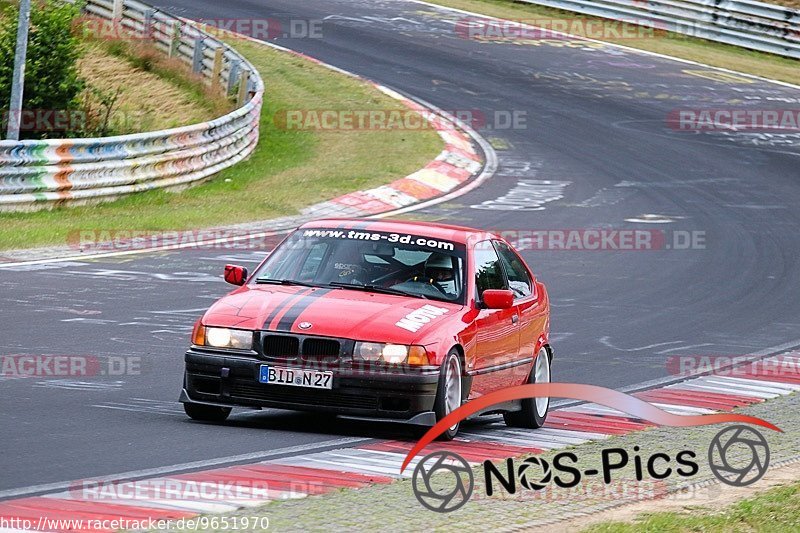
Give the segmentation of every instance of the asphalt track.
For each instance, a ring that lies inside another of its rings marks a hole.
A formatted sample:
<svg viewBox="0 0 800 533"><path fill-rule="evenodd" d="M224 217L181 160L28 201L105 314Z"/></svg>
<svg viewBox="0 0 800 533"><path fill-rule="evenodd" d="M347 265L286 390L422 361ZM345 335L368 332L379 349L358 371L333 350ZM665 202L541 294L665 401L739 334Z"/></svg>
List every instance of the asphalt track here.
<svg viewBox="0 0 800 533"><path fill-rule="evenodd" d="M456 200L417 212L413 216L499 230L634 228L705 232L705 249L644 251L527 251L523 254L552 293L555 379L621 388L668 375L667 358L685 354L747 354L800 339L800 186L800 134L762 135L743 132L695 134L670 130L665 119L676 108L797 108L800 90L611 47L538 43L482 43L460 37L453 28L465 15L404 1L340 0L227 0L170 0L163 8L190 18L323 20L323 39L276 39L278 43L425 100L447 110L478 110L492 122L495 111L525 113L526 127L481 130L496 147L501 167L490 183ZM176 400L181 380L182 360L192 322L228 288L218 277L225 262L254 265L263 254L255 251L184 251L1 269L0 351L5 354L61 354L140 358L141 373L71 381L42 378L1 380L0 423L4 452L0 461L0 497L10 489L253 453L278 453L290 446L319 445L345 437L376 437L403 434L401 429L273 410L235 415L224 427L186 421ZM505 210L473 208L506 195L522 182L549 198L539 209ZM646 214L663 215L670 223L650 225L625 221Z"/></svg>

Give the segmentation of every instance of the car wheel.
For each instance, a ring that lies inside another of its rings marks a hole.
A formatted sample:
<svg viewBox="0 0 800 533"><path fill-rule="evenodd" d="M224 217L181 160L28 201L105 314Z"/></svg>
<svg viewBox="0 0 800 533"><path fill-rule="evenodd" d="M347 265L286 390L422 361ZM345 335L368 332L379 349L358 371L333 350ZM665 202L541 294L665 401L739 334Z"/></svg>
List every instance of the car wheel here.
<svg viewBox="0 0 800 533"><path fill-rule="evenodd" d="M526 398L521 400L522 410L504 413L504 420L508 426L535 429L542 427L546 419L549 407L549 397L542 397L538 398ZM548 351L546 347L542 347L538 353L528 379L528 384L537 383L549 383L551 379L550 359Z"/></svg>
<svg viewBox="0 0 800 533"><path fill-rule="evenodd" d="M437 420L438 421L442 419L457 408L461 406L462 392L462 369L458 350L452 349L448 354L441 368L438 388L434 408ZM447 429L440 437L441 440L452 440L457 434L459 429L460 423L458 423Z"/></svg>
<svg viewBox="0 0 800 533"><path fill-rule="evenodd" d="M186 414L193 420L208 422L222 422L226 420L231 412L231 408L222 407L193 403L184 403L183 405Z"/></svg>

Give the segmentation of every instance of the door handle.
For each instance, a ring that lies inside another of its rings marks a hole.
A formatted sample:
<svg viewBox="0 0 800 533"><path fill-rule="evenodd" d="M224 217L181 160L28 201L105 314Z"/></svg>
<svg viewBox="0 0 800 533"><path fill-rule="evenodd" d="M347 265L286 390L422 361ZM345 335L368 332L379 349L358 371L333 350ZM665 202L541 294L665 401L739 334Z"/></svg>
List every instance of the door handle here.
<svg viewBox="0 0 800 533"><path fill-rule="evenodd" d="M516 315L512 315L511 320L512 320L512 324L517 324L519 321L519 315L515 314Z"/></svg>

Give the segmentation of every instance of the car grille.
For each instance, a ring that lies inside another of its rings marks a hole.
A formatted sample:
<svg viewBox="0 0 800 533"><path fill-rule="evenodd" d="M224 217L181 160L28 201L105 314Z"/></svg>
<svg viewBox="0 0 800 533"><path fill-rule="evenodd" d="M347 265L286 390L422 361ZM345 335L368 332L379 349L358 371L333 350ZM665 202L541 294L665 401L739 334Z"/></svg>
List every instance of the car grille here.
<svg viewBox="0 0 800 533"><path fill-rule="evenodd" d="M300 343L297 337L281 335L268 335L264 337L263 346L263 354L268 357L285 359L296 358L299 354L299 349Z"/></svg>
<svg viewBox="0 0 800 533"><path fill-rule="evenodd" d="M340 345L339 341L330 339L312 338L304 339L302 353L304 357L339 357Z"/></svg>
<svg viewBox="0 0 800 533"><path fill-rule="evenodd" d="M324 390L317 390L286 386L274 385L266 385L248 380L235 380L230 390L231 396L235 399L262 401L273 401L288 404L364 409L375 410L378 406L378 397L368 397L345 394Z"/></svg>
<svg viewBox="0 0 800 533"><path fill-rule="evenodd" d="M298 361L328 363L335 363L339 361L342 354L343 342L337 339L318 337L287 335L265 334L262 343L262 352L265 358L278 361Z"/></svg>

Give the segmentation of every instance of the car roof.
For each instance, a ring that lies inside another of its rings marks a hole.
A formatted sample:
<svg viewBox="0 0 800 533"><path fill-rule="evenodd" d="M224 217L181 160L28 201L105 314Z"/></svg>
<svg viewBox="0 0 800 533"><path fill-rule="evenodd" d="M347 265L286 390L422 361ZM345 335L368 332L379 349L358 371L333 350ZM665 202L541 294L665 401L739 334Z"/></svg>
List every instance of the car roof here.
<svg viewBox="0 0 800 533"><path fill-rule="evenodd" d="M400 220L375 220L352 218L331 218L307 222L301 228L342 229L352 230L399 233L405 233L438 239L451 241L463 244L489 239L499 238L493 233L477 229L454 225L418 221Z"/></svg>

